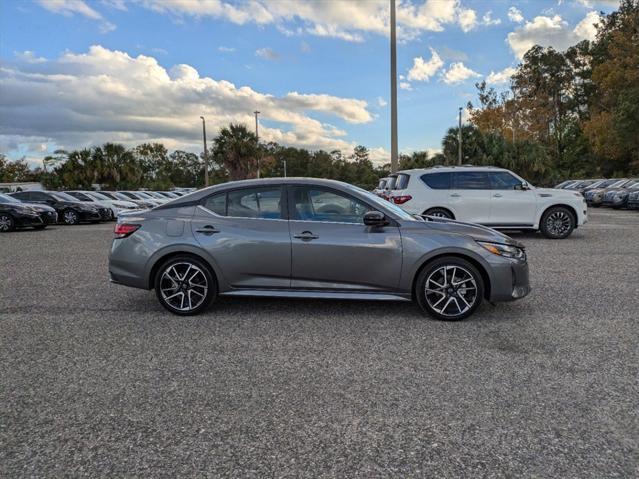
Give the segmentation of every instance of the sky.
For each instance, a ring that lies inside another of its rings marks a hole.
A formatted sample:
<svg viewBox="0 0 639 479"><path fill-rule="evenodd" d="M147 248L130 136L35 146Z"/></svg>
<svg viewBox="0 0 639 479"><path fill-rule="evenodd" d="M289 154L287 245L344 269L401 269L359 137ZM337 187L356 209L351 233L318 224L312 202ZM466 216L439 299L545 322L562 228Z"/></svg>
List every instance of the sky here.
<svg viewBox="0 0 639 479"><path fill-rule="evenodd" d="M348 155L360 143L370 149L373 161L380 164L390 161L390 129L389 0L0 0L0 151L13 159L26 157L33 166L57 149L76 149L113 141L131 146L157 140L169 148L200 152L202 140L201 115L206 118L209 139L230 122L243 123L254 129L254 110L260 110L260 139L308 149L341 150ZM476 99L476 83L484 80L498 90L507 89L509 79L527 49L536 44L563 50L583 39L593 39L601 12L607 13L618 7L619 0L397 0L398 43L397 47L399 150L407 153L418 150L439 151L445 130L456 125L458 108Z"/></svg>

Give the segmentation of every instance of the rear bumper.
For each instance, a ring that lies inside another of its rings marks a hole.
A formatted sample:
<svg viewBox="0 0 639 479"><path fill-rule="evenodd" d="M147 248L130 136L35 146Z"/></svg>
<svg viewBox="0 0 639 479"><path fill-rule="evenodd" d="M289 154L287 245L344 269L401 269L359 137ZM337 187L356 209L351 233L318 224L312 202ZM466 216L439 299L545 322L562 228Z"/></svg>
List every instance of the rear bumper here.
<svg viewBox="0 0 639 479"><path fill-rule="evenodd" d="M509 262L498 266L493 265L493 270L491 280L490 302L506 302L521 299L528 295L531 290L529 279L529 268L527 262L507 261Z"/></svg>

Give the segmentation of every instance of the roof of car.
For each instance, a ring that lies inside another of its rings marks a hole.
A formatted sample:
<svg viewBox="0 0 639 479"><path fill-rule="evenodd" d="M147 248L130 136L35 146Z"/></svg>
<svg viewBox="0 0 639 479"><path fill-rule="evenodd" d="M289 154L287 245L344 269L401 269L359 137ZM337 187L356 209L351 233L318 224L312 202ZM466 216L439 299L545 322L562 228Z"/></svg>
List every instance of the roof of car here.
<svg viewBox="0 0 639 479"><path fill-rule="evenodd" d="M450 166L443 166L437 165L432 167L426 168L419 168L399 171L398 173L409 174L439 173L443 172L462 171L510 171L508 169L492 166L476 166L472 165Z"/></svg>

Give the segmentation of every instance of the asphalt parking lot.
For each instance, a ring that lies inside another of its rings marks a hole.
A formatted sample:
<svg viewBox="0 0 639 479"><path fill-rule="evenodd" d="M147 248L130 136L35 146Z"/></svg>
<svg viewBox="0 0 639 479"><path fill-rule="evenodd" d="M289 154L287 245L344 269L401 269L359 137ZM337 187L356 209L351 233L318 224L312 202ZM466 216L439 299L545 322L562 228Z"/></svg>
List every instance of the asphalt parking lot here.
<svg viewBox="0 0 639 479"><path fill-rule="evenodd" d="M590 223L564 241L551 241L532 234L516 234L528 247L533 293L522 301L494 306L485 304L472 319L457 324L426 320L412 304L262 299L221 299L206 315L185 319L170 315L161 308L152 293L108 284L107 257L113 224L60 227L0 235L0 477L116 476L341 477L636 477L639 472L639 212L590 209Z"/></svg>

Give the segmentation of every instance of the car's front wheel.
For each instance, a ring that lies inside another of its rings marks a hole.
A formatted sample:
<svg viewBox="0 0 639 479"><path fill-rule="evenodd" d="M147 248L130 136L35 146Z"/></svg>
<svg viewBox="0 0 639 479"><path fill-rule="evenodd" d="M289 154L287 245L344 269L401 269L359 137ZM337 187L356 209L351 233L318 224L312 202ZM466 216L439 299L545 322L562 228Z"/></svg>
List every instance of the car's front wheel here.
<svg viewBox="0 0 639 479"><path fill-rule="evenodd" d="M77 225L79 222L79 217L78 213L74 210L72 209L68 209L63 212L62 219L64 224L67 225Z"/></svg>
<svg viewBox="0 0 639 479"><path fill-rule="evenodd" d="M0 214L0 232L6 232L13 231L15 228L15 222L12 216L8 214Z"/></svg>
<svg viewBox="0 0 639 479"><path fill-rule="evenodd" d="M576 226L576 221L573 213L564 207L558 206L548 209L542 216L540 224L540 230L545 237L551 239L563 239L569 236Z"/></svg>
<svg viewBox="0 0 639 479"><path fill-rule="evenodd" d="M482 277L478 270L469 262L461 258L453 257L444 257L431 262L424 267L417 278L415 296L421 309L436 319L448 321L458 321L467 318L478 308L482 301L484 292L484 286Z"/></svg>
<svg viewBox="0 0 639 479"><path fill-rule="evenodd" d="M196 315L206 309L217 296L217 283L209 266L201 260L193 256L185 255L171 258L166 261L158 268L154 283L156 295L161 305L172 313L179 315Z"/></svg>

